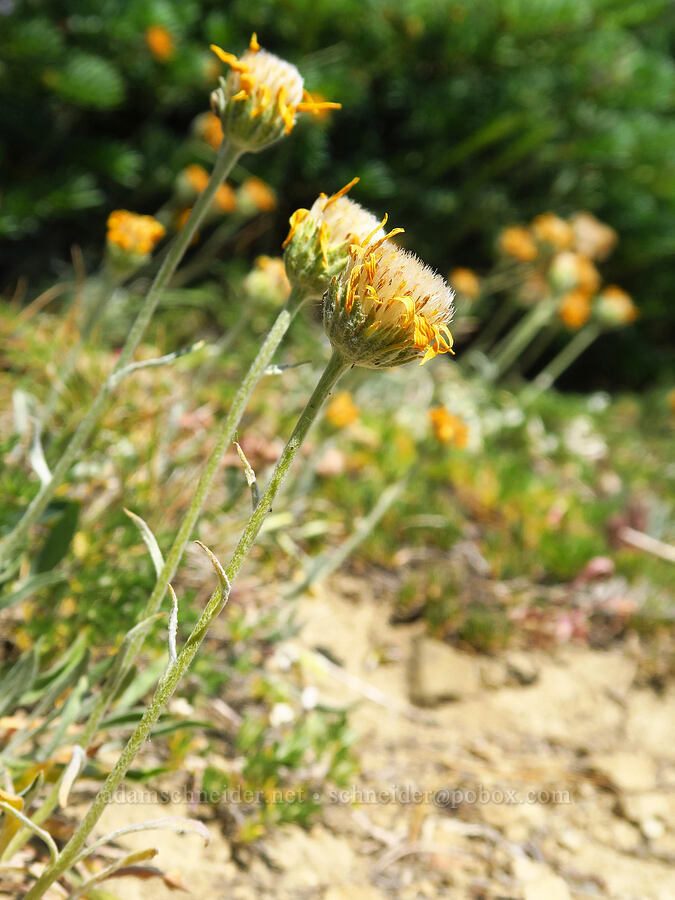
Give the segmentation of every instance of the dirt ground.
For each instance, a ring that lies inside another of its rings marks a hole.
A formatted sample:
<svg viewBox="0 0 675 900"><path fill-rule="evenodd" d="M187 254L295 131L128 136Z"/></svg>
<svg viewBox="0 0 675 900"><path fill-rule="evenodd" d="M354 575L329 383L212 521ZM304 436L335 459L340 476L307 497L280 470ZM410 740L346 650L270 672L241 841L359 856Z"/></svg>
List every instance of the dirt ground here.
<svg viewBox="0 0 675 900"><path fill-rule="evenodd" d="M294 648L302 653L327 645L342 668L325 673L318 664L310 669L321 700L355 705L351 718L363 770L352 790L334 795L321 822L307 832L293 825L274 832L244 870L236 864L217 824L208 825L213 838L206 848L199 836L160 832L125 838L129 847L156 846L160 852L154 863L180 880L196 897L247 900L251 898L322 898L326 900L372 900L446 897L533 900L608 898L615 900L673 900L675 896L675 690L672 684L660 693L636 680L637 666L631 642L603 652L571 644L551 652L516 652L493 659L463 653L423 636L421 624L388 625L386 606L362 597L335 596L336 582L299 602L298 619L305 624ZM194 815L185 806L127 805L108 808L98 831L163 815ZM127 899L180 897L157 879L144 882L122 878L105 884L113 893ZM374 655L385 651L387 665L373 665Z"/></svg>

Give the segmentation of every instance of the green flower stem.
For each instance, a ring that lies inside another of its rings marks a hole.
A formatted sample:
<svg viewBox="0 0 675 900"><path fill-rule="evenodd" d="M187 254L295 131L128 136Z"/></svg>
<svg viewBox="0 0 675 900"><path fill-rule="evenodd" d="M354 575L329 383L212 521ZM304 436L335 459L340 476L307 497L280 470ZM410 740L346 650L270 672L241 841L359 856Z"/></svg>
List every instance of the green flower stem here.
<svg viewBox="0 0 675 900"><path fill-rule="evenodd" d="M532 367L559 334L561 330L561 324L559 320L555 319L548 323L534 339L531 344L517 360L516 368L522 374Z"/></svg>
<svg viewBox="0 0 675 900"><path fill-rule="evenodd" d="M564 371L594 342L601 332L600 326L595 323L589 323L577 333L574 337L560 352L539 374L533 382L533 388L537 395L551 387Z"/></svg>
<svg viewBox="0 0 675 900"><path fill-rule="evenodd" d="M294 316L307 298L294 289L270 330L241 384L205 466L189 506L140 619L152 616L158 611L169 584L177 569L223 457L231 445L235 433L252 392L260 380L285 334ZM90 716L81 740L85 748L95 733L99 723L138 653L146 635L144 628L130 645L114 682L104 688Z"/></svg>
<svg viewBox="0 0 675 900"><path fill-rule="evenodd" d="M171 287L181 287L189 283L197 277L205 272L214 261L222 248L239 230L246 220L243 216L234 215L218 226L204 243L194 256L173 278L171 282Z"/></svg>
<svg viewBox="0 0 675 900"><path fill-rule="evenodd" d="M490 317L488 323L481 331L478 337L471 346L469 352L486 352L498 336L501 330L507 325L514 313L515 309L515 303L512 295L508 295Z"/></svg>
<svg viewBox="0 0 675 900"><path fill-rule="evenodd" d="M55 411L59 398L75 370L81 351L120 282L106 265L100 274L98 283L90 286L90 293L86 299L82 325L78 339L71 349L59 371L56 379L53 383L39 419L43 428L48 423Z"/></svg>
<svg viewBox="0 0 675 900"><path fill-rule="evenodd" d="M12 532L5 538L0 546L0 571L9 558L26 539L30 529L37 521L58 488L66 478L69 470L103 414L114 383L114 376L116 372L128 365L150 322L158 302L191 242L200 222L208 211L216 191L238 160L242 151L223 142L214 166L209 183L197 200L191 214L182 230L177 234L151 286L135 321L127 337L116 366L99 391L52 472L52 480L41 488Z"/></svg>
<svg viewBox="0 0 675 900"><path fill-rule="evenodd" d="M519 354L530 342L544 325L549 322L555 313L557 303L555 298L549 297L538 302L523 318L499 345L491 362L491 380L495 381L508 370Z"/></svg>
<svg viewBox="0 0 675 900"><path fill-rule="evenodd" d="M292 320L307 298L294 289L270 330L239 388L215 445L204 468L194 495L150 596L141 619L154 615L158 611L168 586L176 571L223 457L230 445L252 392L264 373ZM86 750L89 745L128 671L142 646L146 633L145 629L138 634L125 653L125 657L113 680L103 686L97 702L87 720L86 726L77 743ZM60 779L32 817L33 823L40 825L57 806ZM15 834L1 859L9 859L30 837L30 832L25 828Z"/></svg>
<svg viewBox="0 0 675 900"><path fill-rule="evenodd" d="M227 603L231 586L250 550L303 441L326 398L337 381L350 364L338 353L334 351L314 391L298 420L291 436L275 468L269 483L241 536L228 567L220 577L221 583L211 596L200 618L177 657L158 686L150 704L78 828L61 852L57 861L48 866L25 896L23 900L38 900L55 880L68 870L120 784L130 766L191 663L211 624Z"/></svg>

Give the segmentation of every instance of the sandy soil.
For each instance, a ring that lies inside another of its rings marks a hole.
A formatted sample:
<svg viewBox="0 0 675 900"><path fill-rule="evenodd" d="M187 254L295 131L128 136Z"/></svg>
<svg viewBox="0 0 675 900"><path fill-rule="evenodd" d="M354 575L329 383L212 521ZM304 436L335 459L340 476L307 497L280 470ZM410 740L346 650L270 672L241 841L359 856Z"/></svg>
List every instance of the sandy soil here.
<svg viewBox="0 0 675 900"><path fill-rule="evenodd" d="M353 791L336 795L327 806L323 822L308 831L289 826L272 834L244 870L232 860L230 847L215 823L209 847L197 836L162 832L125 839L131 847L155 845L160 852L154 863L183 882L194 896L208 898L323 898L329 900L454 897L560 900L599 897L621 900L673 900L675 888L675 689L659 694L636 683L636 664L629 645L604 652L571 646L548 653L514 653L489 661L423 638L419 625L390 626L385 606L361 598L358 604L324 591L299 603L298 618L305 623L299 641L300 650L324 645L329 634L331 651L346 671L381 693L374 703L330 673L313 672L322 700L356 704L352 716L363 770ZM186 806L127 804L107 810L100 831L162 815L194 815ZM106 885L124 900L177 896L156 878L145 882L118 879ZM373 667L373 651L385 650L389 663ZM413 706L410 694L430 706Z"/></svg>

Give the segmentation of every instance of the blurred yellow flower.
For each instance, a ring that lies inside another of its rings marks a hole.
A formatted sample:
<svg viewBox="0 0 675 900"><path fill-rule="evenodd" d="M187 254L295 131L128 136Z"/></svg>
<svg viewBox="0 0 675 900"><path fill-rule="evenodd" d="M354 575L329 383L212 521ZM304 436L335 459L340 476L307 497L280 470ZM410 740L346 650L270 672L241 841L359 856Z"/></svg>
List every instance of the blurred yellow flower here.
<svg viewBox="0 0 675 900"><path fill-rule="evenodd" d="M440 406L429 410L429 416L435 437L439 442L444 443L452 444L461 449L466 448L468 441L468 428L465 422L459 417L453 414L444 406Z"/></svg>
<svg viewBox="0 0 675 900"><path fill-rule="evenodd" d="M530 262L536 259L538 253L536 245L530 233L527 229L520 226L510 226L502 230L499 237L499 248L505 255L510 256L522 262Z"/></svg>
<svg viewBox="0 0 675 900"><path fill-rule="evenodd" d="M600 286L601 280L600 274L590 259L581 254L570 251L566 251L557 254L552 261L549 271L549 276L554 287L562 291L580 289L590 294L594 294Z"/></svg>
<svg viewBox="0 0 675 900"><path fill-rule="evenodd" d="M570 221L575 237L575 246L578 251L593 260L604 260L612 251L618 241L618 235L614 229L600 221L588 212L581 212L574 215Z"/></svg>
<svg viewBox="0 0 675 900"><path fill-rule="evenodd" d="M573 245L575 237L574 230L570 224L552 212L548 212L535 217L532 223L532 231L536 239L543 243L548 243L558 250L564 250L569 248Z"/></svg>
<svg viewBox="0 0 675 900"><path fill-rule="evenodd" d="M219 149L223 139L223 133L222 124L220 118L213 113L209 111L198 118L196 128L197 134L210 146L215 150Z"/></svg>
<svg viewBox="0 0 675 900"><path fill-rule="evenodd" d="M222 213L231 213L237 207L237 202L235 192L229 184L223 183L217 188L213 202Z"/></svg>
<svg viewBox="0 0 675 900"><path fill-rule="evenodd" d="M145 38L147 46L154 57L158 60L164 62L172 58L174 54L174 42L171 34L165 27L158 25L154 25L147 28L145 32Z"/></svg>
<svg viewBox="0 0 675 900"><path fill-rule="evenodd" d="M185 179L191 190L196 194L201 194L205 189L209 182L209 175L205 168L197 164L191 164L186 167L181 174Z"/></svg>
<svg viewBox="0 0 675 900"><path fill-rule="evenodd" d="M251 295L267 299L275 302L286 299L290 293L291 287L287 277L283 258L262 255L256 258L253 268L243 281L246 289Z"/></svg>
<svg viewBox="0 0 675 900"><path fill-rule="evenodd" d="M277 200L276 195L272 189L262 179L252 176L243 181L240 189L254 208L262 212L266 212L274 210L277 205Z"/></svg>
<svg viewBox="0 0 675 900"><path fill-rule="evenodd" d="M326 407L325 418L333 425L339 428L347 426L358 420L360 414L358 407L353 403L352 394L348 391L339 391Z"/></svg>
<svg viewBox="0 0 675 900"><path fill-rule="evenodd" d="M572 330L578 330L587 322L591 315L591 295L580 289L566 292L560 299L558 309L559 314L566 327Z"/></svg>
<svg viewBox="0 0 675 900"><path fill-rule="evenodd" d="M596 311L599 319L605 324L611 327L626 325L635 321L638 316L638 310L629 294L616 285L607 285L597 297Z"/></svg>
<svg viewBox="0 0 675 900"><path fill-rule="evenodd" d="M481 287L479 278L473 271L467 268L457 267L450 272L448 280L458 294L469 300L475 300L479 296Z"/></svg>
<svg viewBox="0 0 675 900"><path fill-rule="evenodd" d="M150 253L165 234L165 227L150 215L140 215L124 210L116 210L109 215L107 222L107 242L127 252L143 255Z"/></svg>

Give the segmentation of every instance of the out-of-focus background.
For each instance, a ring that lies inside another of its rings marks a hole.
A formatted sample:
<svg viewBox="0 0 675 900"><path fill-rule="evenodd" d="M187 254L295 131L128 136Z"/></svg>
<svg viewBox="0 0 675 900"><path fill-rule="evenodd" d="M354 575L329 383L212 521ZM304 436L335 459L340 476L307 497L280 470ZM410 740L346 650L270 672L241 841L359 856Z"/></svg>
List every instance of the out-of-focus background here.
<svg viewBox="0 0 675 900"><path fill-rule="evenodd" d="M242 157L165 295L136 355L140 361L190 349L165 365L138 369L119 386L92 440L38 523L0 600L0 789L30 814L64 768L123 634L138 622L156 577L128 507L142 517L167 552L237 388L289 289L280 258L291 212L359 177L349 196L406 231L398 239L449 278L456 290L456 354L386 372L347 372L312 431L223 613L101 825L101 833L170 814L200 818L213 836L206 850L196 835L130 835L92 861L96 871L128 847L159 846L159 857L91 898L169 898L183 884L204 897L347 900L410 900L448 896L524 900L672 900L675 853L675 521L673 308L675 231L675 8L670 0L225 0L0 0L0 536L10 530L49 473L114 362L167 244L112 292L105 289L106 220L116 208L157 216L172 239L205 184L222 135L208 99L223 69L208 43L241 53L255 30L263 46L297 64L313 97L341 101L342 111L300 118L291 134L265 153ZM264 485L329 354L318 304L299 314L275 357L281 366L257 386L236 437ZM165 620L161 620L105 722L67 802L43 823L59 843L66 839L112 764L167 663ZM226 562L251 511L251 498L238 454L230 448L194 534ZM184 640L215 585L209 561L191 545L173 582L180 605L178 641ZM46 856L34 840L0 874L0 896L16 896ZM0 821L0 858L15 833Z"/></svg>
<svg viewBox="0 0 675 900"><path fill-rule="evenodd" d="M35 281L55 273L74 242L96 254L109 210L120 206L151 214L163 204L179 170L196 157L185 136L192 120L203 108L221 67L207 49L210 41L237 51L255 29L266 47L299 64L312 92L342 100L343 112L321 128L306 124L279 149L244 164L283 192L276 217L254 246L261 252L277 247L290 210L360 175L359 200L407 228L409 245L443 272L455 265L487 267L499 228L551 209L562 215L586 209L616 228L622 238L606 269L608 283L619 282L639 303L642 317L634 330L606 338L566 378L572 386L640 387L653 382L672 358L675 226L673 8L668 0L479 0L472 2L345 0L339 2L166 0L6 1L0 10L0 148L2 196L0 215L2 287L23 274Z"/></svg>

